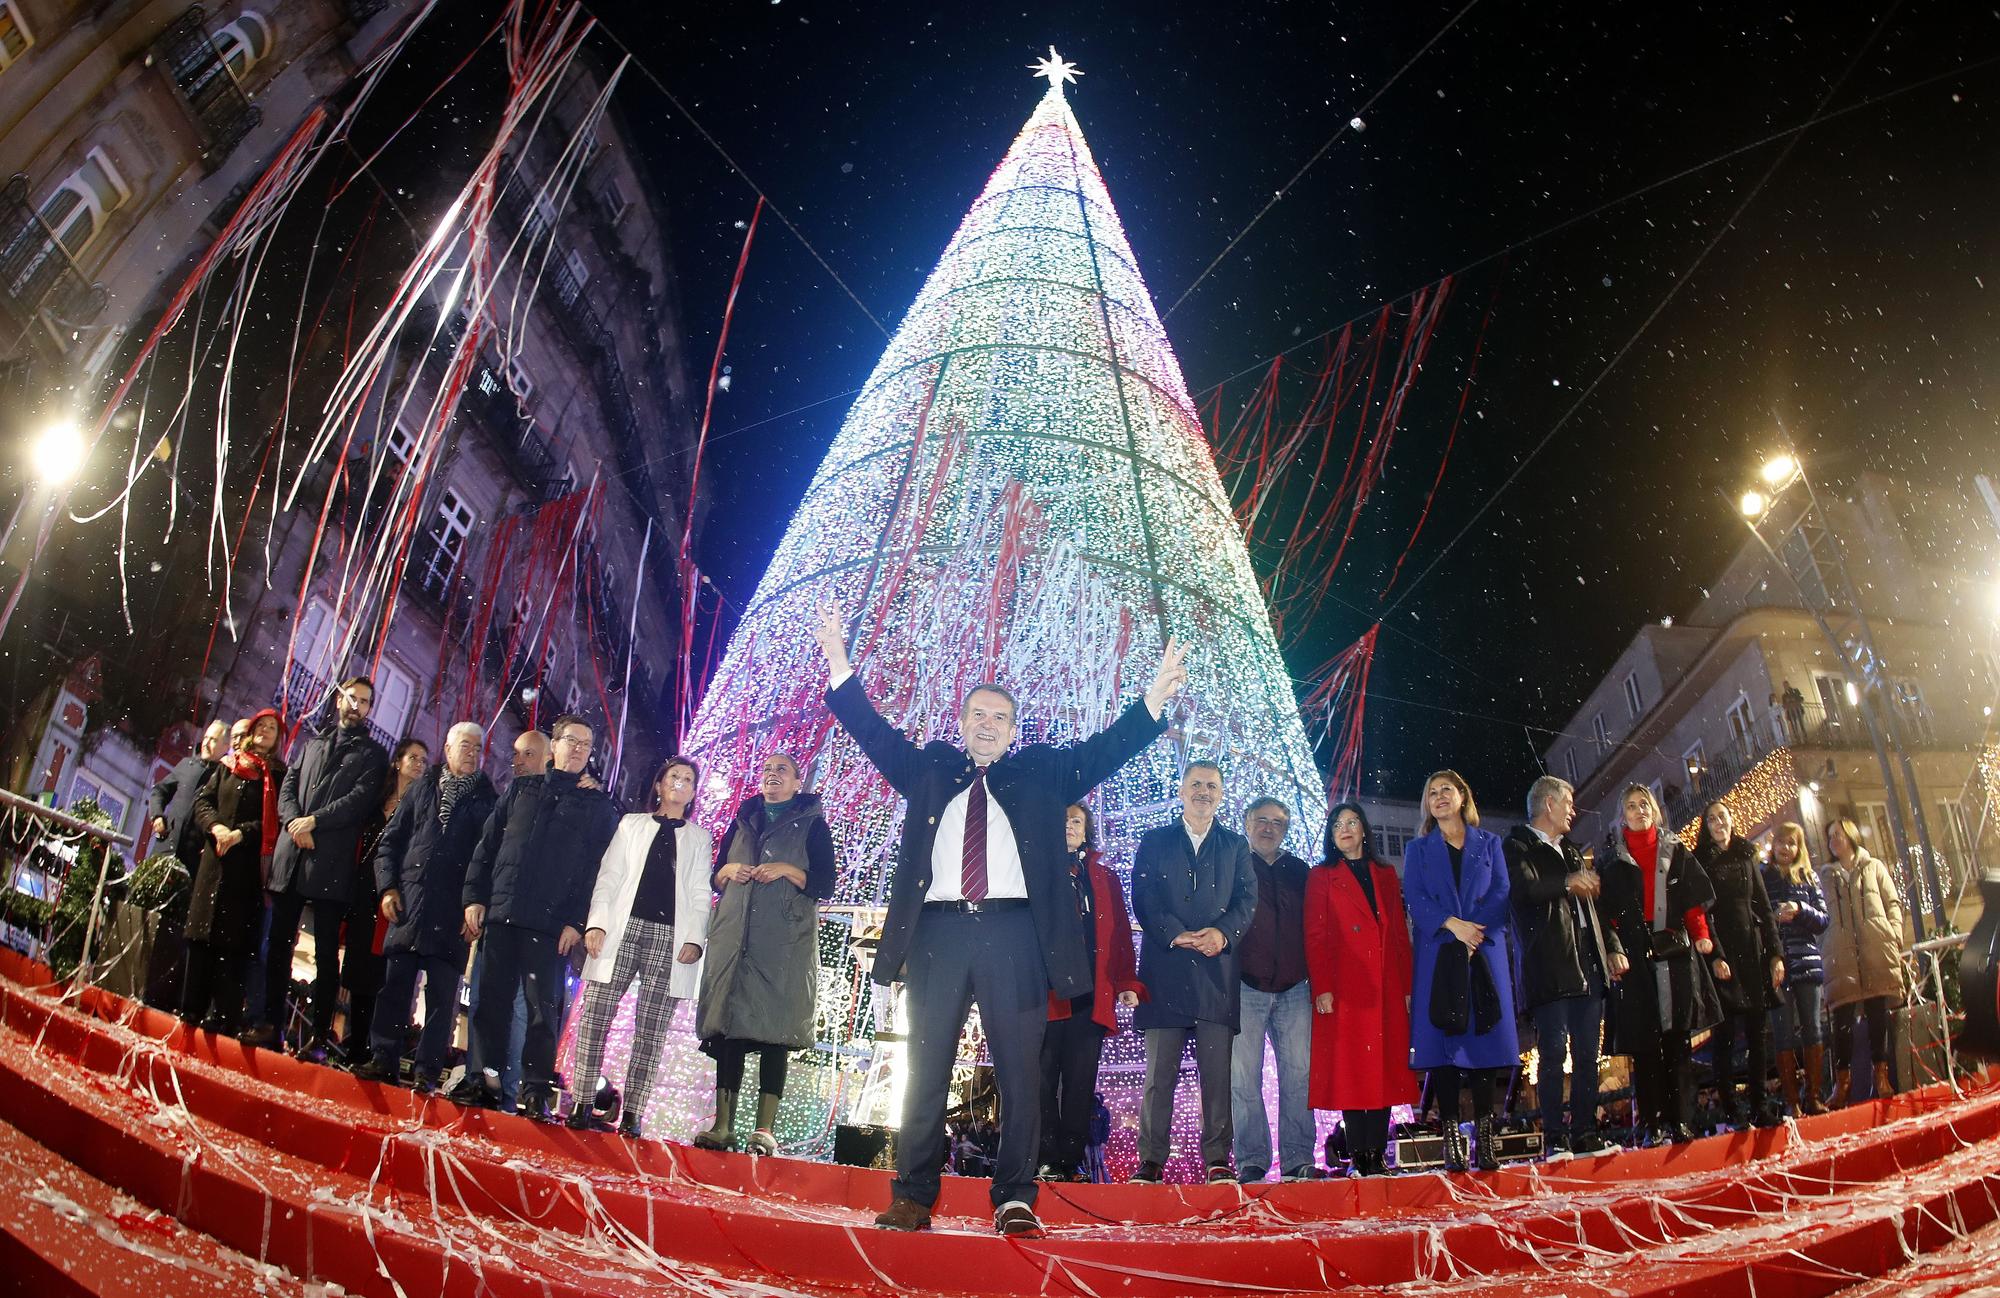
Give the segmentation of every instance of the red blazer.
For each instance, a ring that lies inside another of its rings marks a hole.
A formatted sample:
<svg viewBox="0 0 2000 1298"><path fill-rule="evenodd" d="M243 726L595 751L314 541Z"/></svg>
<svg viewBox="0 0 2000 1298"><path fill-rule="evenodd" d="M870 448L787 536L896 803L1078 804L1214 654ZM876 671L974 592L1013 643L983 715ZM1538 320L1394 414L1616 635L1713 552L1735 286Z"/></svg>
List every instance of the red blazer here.
<svg viewBox="0 0 2000 1298"><path fill-rule="evenodd" d="M1415 1102L1419 1094L1418 1074L1409 1067L1412 946L1399 882L1392 868L1376 860L1370 869L1377 907L1373 910L1345 862L1317 865L1308 874L1304 919L1308 982L1315 1001L1323 993L1333 994L1333 1011L1313 1014L1308 1096L1311 1108L1365 1110Z"/></svg>
<svg viewBox="0 0 2000 1298"><path fill-rule="evenodd" d="M1132 991L1143 1001L1150 999L1146 988L1138 979L1132 924L1120 882L1094 850L1086 858L1093 895L1096 958L1093 981L1092 1019L1111 1033L1117 1033L1116 998L1121 992ZM1049 999L1049 1021L1061 1021L1071 1017L1070 1002L1051 993Z"/></svg>

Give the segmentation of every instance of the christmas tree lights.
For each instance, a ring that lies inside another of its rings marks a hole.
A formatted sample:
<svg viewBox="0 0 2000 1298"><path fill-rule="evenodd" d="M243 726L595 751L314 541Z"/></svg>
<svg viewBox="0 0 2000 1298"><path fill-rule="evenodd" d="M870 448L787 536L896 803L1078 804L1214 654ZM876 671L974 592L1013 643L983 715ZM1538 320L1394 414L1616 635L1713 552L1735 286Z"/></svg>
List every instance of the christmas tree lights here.
<svg viewBox="0 0 2000 1298"><path fill-rule="evenodd" d="M815 604L832 600L852 619L851 647L870 696L889 719L917 739L956 739L959 702L967 687L989 678L1012 688L1020 702L1020 742L1067 742L1096 733L1145 687L1169 634L1190 644L1190 679L1169 735L1096 792L1100 848L1123 876L1138 834L1172 816L1180 766L1197 755L1222 762L1229 824L1255 796L1277 796L1293 809L1292 851L1316 857L1326 798L1247 552L1175 357L1102 178L1061 89L1075 71L1059 61L1043 68L1052 85L968 212L847 415L739 621L683 745L707 773L695 814L719 831L773 749L793 751L824 798L842 864L836 906L879 906L899 829L900 801L825 715L825 670L811 635ZM837 967L822 982L823 1061L871 1032L866 982ZM845 920L830 918L822 948L836 967L847 961ZM1122 1096L1137 1089L1113 1045L1104 1089Z"/></svg>

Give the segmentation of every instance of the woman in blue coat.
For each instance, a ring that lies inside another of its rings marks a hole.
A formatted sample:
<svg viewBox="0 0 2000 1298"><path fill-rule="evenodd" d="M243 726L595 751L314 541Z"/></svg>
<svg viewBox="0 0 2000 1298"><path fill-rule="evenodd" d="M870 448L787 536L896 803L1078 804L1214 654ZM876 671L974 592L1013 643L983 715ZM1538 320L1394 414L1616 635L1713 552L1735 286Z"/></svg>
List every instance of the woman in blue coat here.
<svg viewBox="0 0 2000 1298"><path fill-rule="evenodd" d="M1412 1067L1429 1071L1430 1088L1438 1101L1447 1171L1466 1171L1467 1151L1458 1123L1461 1087L1472 1091L1477 1138L1476 1165L1483 1171L1497 1168L1494 1104L1497 1075L1519 1064L1512 977L1513 945L1508 873L1499 836L1478 828L1479 813L1468 783L1449 768L1433 774L1424 785L1422 834L1406 848L1403 889L1413 928L1414 960L1411 1011ZM1447 969L1465 970L1463 988L1447 988L1434 1000L1434 980L1442 956ZM1452 1005L1460 1007L1463 1022L1455 1032L1438 1023L1453 1023Z"/></svg>

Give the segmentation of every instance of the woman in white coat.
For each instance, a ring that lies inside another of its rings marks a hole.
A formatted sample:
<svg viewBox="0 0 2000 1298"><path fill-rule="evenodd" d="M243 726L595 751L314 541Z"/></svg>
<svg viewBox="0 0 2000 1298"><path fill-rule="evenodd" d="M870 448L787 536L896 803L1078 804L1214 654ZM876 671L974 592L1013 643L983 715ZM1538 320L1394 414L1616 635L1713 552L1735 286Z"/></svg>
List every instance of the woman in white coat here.
<svg viewBox="0 0 2000 1298"><path fill-rule="evenodd" d="M636 980L639 985L633 1040L618 1131L638 1139L642 1114L650 1099L654 1077L677 1003L698 995L710 912L711 840L708 831L684 818L700 778L694 761L676 755L665 760L655 777L656 813L625 815L602 859L596 879L585 932L584 994L576 1043L572 1088L575 1096L568 1124L577 1130L590 1126L606 1037L620 1000Z"/></svg>

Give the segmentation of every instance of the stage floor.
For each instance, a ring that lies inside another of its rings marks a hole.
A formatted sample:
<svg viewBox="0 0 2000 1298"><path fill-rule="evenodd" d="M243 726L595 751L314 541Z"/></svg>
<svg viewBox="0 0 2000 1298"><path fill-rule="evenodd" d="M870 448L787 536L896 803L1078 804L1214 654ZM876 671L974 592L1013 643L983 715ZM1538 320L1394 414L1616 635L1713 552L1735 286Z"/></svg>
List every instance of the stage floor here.
<svg viewBox="0 0 2000 1298"><path fill-rule="evenodd" d="M1347 1292L1568 1294L1935 1295L1992 1292L2000 1263L2000 1078L1980 1076L1962 1099L1939 1087L1772 1130L1497 1173L1233 1187L1050 1185L1039 1200L1048 1238L1010 1243L991 1234L986 1181L948 1177L934 1232L896 1236L868 1224L888 1195L884 1172L571 1132L456 1106L201 1034L103 992L61 997L37 966L0 952L0 1288L25 1293L499 1295L1063 1294L1143 1297Z"/></svg>

